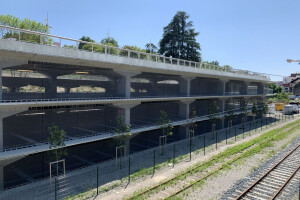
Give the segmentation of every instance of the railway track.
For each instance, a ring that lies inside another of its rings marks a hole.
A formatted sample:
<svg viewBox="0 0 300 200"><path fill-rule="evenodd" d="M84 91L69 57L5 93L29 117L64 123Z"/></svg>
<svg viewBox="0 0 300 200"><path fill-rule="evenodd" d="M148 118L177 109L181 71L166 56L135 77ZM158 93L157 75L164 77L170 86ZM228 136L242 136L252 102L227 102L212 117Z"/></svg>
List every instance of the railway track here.
<svg viewBox="0 0 300 200"><path fill-rule="evenodd" d="M231 195L235 198L231 199L240 200L265 199L272 200L278 197L281 193L285 187L293 178L296 174L300 168L300 143L295 148L286 155L274 165L271 167L257 179L249 186L248 186L243 190L237 189L234 194Z"/></svg>
<svg viewBox="0 0 300 200"><path fill-rule="evenodd" d="M206 166L206 164L218 159L218 158L223 156L224 151L222 154L196 166L191 169L180 174L176 176L157 185L151 187L135 195L128 198L129 199L146 199L148 198L147 194L150 194L154 192L156 193L159 191L164 190L164 193L167 193L166 188L170 188L170 190L166 196L164 195L160 196L160 198L167 199L169 199L176 196L182 192L192 187L203 180L204 180L213 175L218 171L222 170L225 165L222 164L222 163L218 166L213 166L214 169L209 171L205 173L201 173L202 170L197 170L204 167L207 169L210 165ZM234 158L233 159L229 159L228 162L233 163L241 158L241 154L246 150L251 149L251 147L256 146L256 143L253 144L245 148L238 153L235 153L230 156L234 156ZM180 189L177 187L172 188L173 183L178 186L179 185L183 185ZM295 127L299 125L293 125L293 126L287 129L287 130L295 128ZM282 130L278 132L280 133L286 130ZM149 198L153 200L153 196ZM180 177L184 177L185 178L180 178Z"/></svg>

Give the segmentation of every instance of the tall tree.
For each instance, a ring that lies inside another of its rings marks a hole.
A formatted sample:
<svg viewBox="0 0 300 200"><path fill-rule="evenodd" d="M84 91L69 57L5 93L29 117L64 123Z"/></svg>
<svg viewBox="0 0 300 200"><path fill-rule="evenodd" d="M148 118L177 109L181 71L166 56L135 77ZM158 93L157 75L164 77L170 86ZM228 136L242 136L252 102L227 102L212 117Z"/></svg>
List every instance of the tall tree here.
<svg viewBox="0 0 300 200"><path fill-rule="evenodd" d="M164 29L163 37L160 41L159 46L160 46L159 53L166 56L171 56L174 58L179 58L187 60L195 61L197 62L201 60L200 47L200 43L196 42L196 38L199 34L199 32L195 32L192 21L187 21L189 16L186 12L180 11L175 14L172 20Z"/></svg>

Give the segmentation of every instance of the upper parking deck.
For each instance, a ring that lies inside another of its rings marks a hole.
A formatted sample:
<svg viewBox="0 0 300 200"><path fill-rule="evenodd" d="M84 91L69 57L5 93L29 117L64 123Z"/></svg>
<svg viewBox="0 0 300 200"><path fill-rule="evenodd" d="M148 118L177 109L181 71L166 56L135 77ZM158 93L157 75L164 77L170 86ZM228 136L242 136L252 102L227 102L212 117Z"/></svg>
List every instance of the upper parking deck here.
<svg viewBox="0 0 300 200"><path fill-rule="evenodd" d="M102 67L120 70L161 73L188 76L201 76L217 78L226 78L244 80L267 82L270 82L270 77L265 74L236 69L231 69L219 66L173 58L158 55L103 45L96 43L89 42L73 39L47 34L21 29L0 25L1 33L12 32L14 36L13 38L0 39L0 59L17 59L27 61L35 61L61 63L97 67ZM87 50L77 49L80 43L90 44L91 49ZM31 35L35 35L35 40L28 41L23 39L24 34ZM61 47L63 41L69 44L73 42L74 48ZM39 42L37 42L36 38L38 38Z"/></svg>

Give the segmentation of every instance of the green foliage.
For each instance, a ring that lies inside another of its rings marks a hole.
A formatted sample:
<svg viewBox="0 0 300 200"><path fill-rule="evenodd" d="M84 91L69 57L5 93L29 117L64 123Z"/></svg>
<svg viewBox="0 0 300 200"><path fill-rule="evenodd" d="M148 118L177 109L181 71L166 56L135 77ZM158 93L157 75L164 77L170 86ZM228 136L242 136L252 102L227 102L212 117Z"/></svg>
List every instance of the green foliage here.
<svg viewBox="0 0 300 200"><path fill-rule="evenodd" d="M209 105L208 110L209 116L208 116L209 118L209 122L210 120L211 124L216 124L216 122L219 118L220 120L220 109L217 105L217 104L215 100L213 103Z"/></svg>
<svg viewBox="0 0 300 200"><path fill-rule="evenodd" d="M199 34L199 32L195 32L192 21L187 21L189 16L186 12L180 11L175 14L172 20L164 29L163 38L161 39L159 44L160 48L158 52L162 55L168 56L172 56L174 58L179 58L198 62L201 60L200 47L200 43L196 42L196 38Z"/></svg>
<svg viewBox="0 0 300 200"><path fill-rule="evenodd" d="M167 113L165 111L161 110L160 109L160 114L159 118L157 122L157 125L159 125L162 132L163 136L168 135L172 135L174 134L170 131L174 128L173 127L170 123L172 122L168 119L167 118Z"/></svg>
<svg viewBox="0 0 300 200"><path fill-rule="evenodd" d="M258 113L257 103L255 102L254 101L252 107L252 111L251 111L253 116L256 116Z"/></svg>
<svg viewBox="0 0 300 200"><path fill-rule="evenodd" d="M60 159L62 156L66 156L67 154L67 153L63 147L65 147L64 138L64 137L66 134L66 132L58 127L59 126L52 126L48 128L49 132L50 132L50 136L48 137L48 141L50 145L49 144L49 149L51 149L51 151L50 152L56 161Z"/></svg>
<svg viewBox="0 0 300 200"><path fill-rule="evenodd" d="M190 118L192 119L197 117L197 114L195 108L193 107L191 112L190 113ZM191 130L195 130L197 127L197 123L195 122L189 124L189 129Z"/></svg>
<svg viewBox="0 0 300 200"><path fill-rule="evenodd" d="M152 43L148 43L144 46L146 47L146 52L149 53L156 53L158 49L157 46Z"/></svg>
<svg viewBox="0 0 300 200"><path fill-rule="evenodd" d="M35 22L37 21L31 20L26 18L22 20L22 19L15 17L11 15L0 15L0 25L10 26L13 27L44 33L49 34L49 30L47 26L41 23ZM25 33L20 33L20 38L22 41L26 41L36 43L40 43L41 38L37 35ZM5 31L1 29L0 30L2 34L3 38L14 38L18 40L19 40L19 32L13 31L7 31L3 32ZM51 44L52 40L47 37L42 37L42 40L43 44Z"/></svg>
<svg viewBox="0 0 300 200"><path fill-rule="evenodd" d="M283 92L283 88L280 86L276 86L275 83L270 83L269 86L269 88L273 90L273 94L278 93L282 93Z"/></svg>
<svg viewBox="0 0 300 200"><path fill-rule="evenodd" d="M235 117L233 110L228 110L225 114L224 118L228 121L234 121L236 119L236 115Z"/></svg>
<svg viewBox="0 0 300 200"><path fill-rule="evenodd" d="M116 119L117 121L117 127L115 128L115 132L117 135L117 136L113 138L113 141L116 146L120 146L125 145L126 140L131 136L130 129L130 125L126 125L123 116L121 116Z"/></svg>
<svg viewBox="0 0 300 200"><path fill-rule="evenodd" d="M240 110L241 114L240 114L242 118L246 117L247 113L248 109L247 111L247 105L248 103L245 99L244 102L243 101L240 105Z"/></svg>
<svg viewBox="0 0 300 200"><path fill-rule="evenodd" d="M288 98L288 93L287 93L283 91L280 93L276 93L273 98L269 98L269 101L274 102L289 102L290 100L289 96Z"/></svg>
<svg viewBox="0 0 300 200"><path fill-rule="evenodd" d="M104 38L101 40L101 44L103 44L111 46L118 47L119 46L117 41L113 38L111 37L106 37L108 38Z"/></svg>
<svg viewBox="0 0 300 200"><path fill-rule="evenodd" d="M85 41L88 42L96 42L88 36L82 36L79 40ZM83 49L84 44L85 45L87 46L91 46L91 45L83 43L80 42L78 46L78 49Z"/></svg>

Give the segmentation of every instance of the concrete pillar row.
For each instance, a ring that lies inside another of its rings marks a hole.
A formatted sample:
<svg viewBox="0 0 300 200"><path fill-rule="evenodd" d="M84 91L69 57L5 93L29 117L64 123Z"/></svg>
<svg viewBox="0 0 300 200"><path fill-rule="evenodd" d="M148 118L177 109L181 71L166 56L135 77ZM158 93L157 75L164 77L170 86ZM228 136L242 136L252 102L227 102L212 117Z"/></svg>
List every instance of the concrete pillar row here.
<svg viewBox="0 0 300 200"><path fill-rule="evenodd" d="M226 106L225 104L227 99L221 99L222 107L221 108L221 112L223 112L223 116L225 114L225 110ZM221 118L221 124L223 130L224 127L224 117Z"/></svg>
<svg viewBox="0 0 300 200"><path fill-rule="evenodd" d="M141 73L142 72L136 72L121 70L115 70L115 72L122 76L118 81L117 88L118 86L118 94L124 95L126 99L129 99L130 97L131 81L131 77L135 76Z"/></svg>
<svg viewBox="0 0 300 200"><path fill-rule="evenodd" d="M195 77L182 76L181 79L182 77L182 81L180 81L180 94L186 94L184 95L188 97L190 96L191 86L191 82L194 78L195 80Z"/></svg>
<svg viewBox="0 0 300 200"><path fill-rule="evenodd" d="M130 109L140 104L142 102L137 102L135 103L130 103L126 104L118 103L112 104L115 106L123 109L124 112L122 113L121 114L122 117L123 115L124 119L126 125L130 125Z"/></svg>

